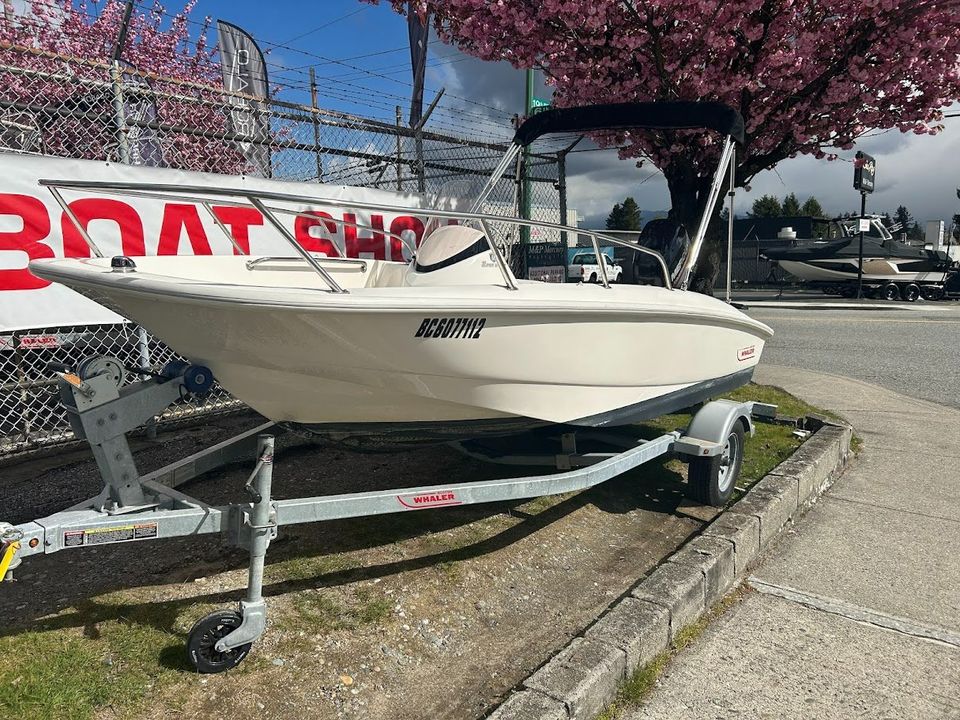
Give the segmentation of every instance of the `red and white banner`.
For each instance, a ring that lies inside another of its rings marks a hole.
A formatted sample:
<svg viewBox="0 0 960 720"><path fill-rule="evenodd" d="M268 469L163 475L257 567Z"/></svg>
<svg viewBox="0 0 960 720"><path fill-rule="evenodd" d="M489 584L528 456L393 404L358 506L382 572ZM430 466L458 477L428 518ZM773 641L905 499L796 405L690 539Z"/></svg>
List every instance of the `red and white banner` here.
<svg viewBox="0 0 960 720"><path fill-rule="evenodd" d="M39 179L130 182L238 188L311 197L311 202L280 205L311 214L307 217L277 214L307 251L336 256L338 247L346 256L406 260L405 244L384 234L384 230L420 242L426 220L408 212L384 213L329 207L323 200L350 200L415 208L421 206L421 196L357 187L286 182L90 161L0 153L0 333L34 328L120 322L119 316L65 288L35 277L26 269L29 260L56 257L89 257L91 253L82 236L48 190L38 184ZM201 205L172 198L167 201L63 189L62 196L104 256L237 254L236 249ZM214 212L244 252L254 255L293 255L292 248L255 208L219 205L211 198ZM370 226L370 231L335 223L333 219Z"/></svg>

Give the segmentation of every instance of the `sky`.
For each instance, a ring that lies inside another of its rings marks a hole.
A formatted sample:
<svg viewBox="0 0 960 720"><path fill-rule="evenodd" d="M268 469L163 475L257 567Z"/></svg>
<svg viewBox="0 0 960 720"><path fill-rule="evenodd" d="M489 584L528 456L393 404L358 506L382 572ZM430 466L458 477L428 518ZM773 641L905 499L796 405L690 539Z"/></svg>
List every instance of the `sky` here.
<svg viewBox="0 0 960 720"><path fill-rule="evenodd" d="M411 87L406 21L391 10L387 1L376 7L356 0L272 0L268 3L230 0L198 0L191 18L199 23L206 16L229 21L251 32L266 53L272 83L285 86L281 98L305 103L308 67L314 66L320 86L319 103L323 107L394 121L396 104L408 112ZM877 190L867 199L868 212L892 212L902 203L919 222L941 218L947 223L960 208L955 189L960 183L960 117L944 120L945 130L938 136L918 136L892 131L859 141L856 147L833 162L804 156L788 160L753 179L750 190L737 192L736 213L745 214L759 195L795 193L801 201L814 195L829 214L858 211L860 197L852 187L854 151L860 148L877 159ZM502 141L512 136L511 116L524 110L524 73L505 63L487 63L462 54L432 37L429 49L424 106L441 87L446 92L426 128ZM615 151L573 152L568 162L568 206L577 210L584 226L600 226L614 203L632 195L644 211L663 211L670 205L664 177L648 165L637 169L635 160L618 160ZM538 80L536 95L549 99L549 90ZM179 0L172 0L164 7L175 13Z"/></svg>

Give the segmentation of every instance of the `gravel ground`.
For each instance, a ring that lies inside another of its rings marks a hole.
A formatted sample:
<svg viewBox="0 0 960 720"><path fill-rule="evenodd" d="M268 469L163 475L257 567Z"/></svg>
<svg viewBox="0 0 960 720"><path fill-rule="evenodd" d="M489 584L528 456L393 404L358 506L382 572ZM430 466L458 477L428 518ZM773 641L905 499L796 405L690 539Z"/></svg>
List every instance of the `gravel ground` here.
<svg viewBox="0 0 960 720"><path fill-rule="evenodd" d="M238 671L206 678L187 673L149 695L140 717L280 718L308 712L313 718L469 718L483 714L700 526L700 522L674 512L682 498L682 476L662 465L639 470L587 492L553 499L419 512L284 528L270 549L264 589L269 603L270 628ZM136 545L124 544L31 558L0 596L6 632L18 632L57 612L55 626L97 637L97 621L114 621L133 606L157 607L156 623L181 635L193 621L215 607L228 607L241 597L246 577L246 555L207 536ZM513 469L479 463L445 447L391 455L359 455L315 446L290 436L279 443L274 478L275 497L282 498L507 476ZM88 454L75 453L0 470L0 515L15 522L48 514L96 493L100 483ZM156 443L141 442L136 453L141 472L150 470L255 424L257 418L231 417L161 436ZM250 468L237 465L180 488L212 504L237 500ZM123 607L97 599L126 587ZM157 648L158 662L169 664L173 648ZM121 717L108 707L100 717Z"/></svg>

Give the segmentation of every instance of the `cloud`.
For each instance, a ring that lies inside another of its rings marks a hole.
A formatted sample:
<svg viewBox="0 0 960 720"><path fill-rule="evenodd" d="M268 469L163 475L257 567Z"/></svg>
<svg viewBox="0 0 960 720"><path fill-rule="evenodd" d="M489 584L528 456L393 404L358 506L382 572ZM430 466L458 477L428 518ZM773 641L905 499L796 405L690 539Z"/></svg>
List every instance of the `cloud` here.
<svg viewBox="0 0 960 720"><path fill-rule="evenodd" d="M958 211L955 189L960 183L960 171L949 159L960 157L960 118L944 120L945 131L937 136L903 134L895 131L862 140L858 148L874 156L877 161L877 176L876 191L867 197L867 212L893 212L899 204L906 206L918 221L942 219L948 222L954 213ZM855 150L842 153L841 160L831 161L803 157L785 161L775 171L767 171L757 176L751 184L751 193L738 193L738 212L745 212L756 198L764 194L783 195L792 191L802 200L811 195L816 196L828 213L859 212L860 195L853 187L853 158Z"/></svg>
<svg viewBox="0 0 960 720"><path fill-rule="evenodd" d="M862 138L856 147L877 157L877 189L868 199L868 211L893 212L899 204L905 205L918 220L949 219L959 210L954 189L960 184L960 171L952 160L960 156L960 117L944 120L945 131L935 136L907 134L894 130ZM584 225L601 223L613 205L632 195L643 210L662 210L671 206L665 180L649 164L637 169L635 160L618 160L615 151L573 152L568 159L568 206L585 218ZM835 214L859 210L859 194L852 188L854 149L832 162L803 156L781 162L774 171L766 171L753 178L750 193L740 189L736 195L737 213L746 213L756 198L766 193L781 196L793 191L801 199L814 195L828 213ZM466 97L482 105L474 105L452 97L445 103L451 111L462 111L467 128L481 115L501 128L506 120L501 112L522 113L524 104L524 73L504 62L490 63L471 58L460 60L454 55L449 63L430 69L437 84L446 85L453 94ZM434 53L447 55L455 50L434 41ZM549 90L539 82L535 95L549 98ZM960 112L960 104L950 109Z"/></svg>

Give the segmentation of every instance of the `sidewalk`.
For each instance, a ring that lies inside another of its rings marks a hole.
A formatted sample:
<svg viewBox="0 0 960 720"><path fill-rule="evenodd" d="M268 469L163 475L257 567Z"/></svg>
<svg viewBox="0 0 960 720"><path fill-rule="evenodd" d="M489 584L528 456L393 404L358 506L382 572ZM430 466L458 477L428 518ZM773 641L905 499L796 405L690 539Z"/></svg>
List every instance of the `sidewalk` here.
<svg viewBox="0 0 960 720"><path fill-rule="evenodd" d="M646 703L626 716L630 719L793 718L960 718L960 411L912 399L861 381L795 369L760 365L755 380L780 386L814 404L837 411L853 423L865 447L837 483L772 550L748 583L754 589L674 660Z"/></svg>

